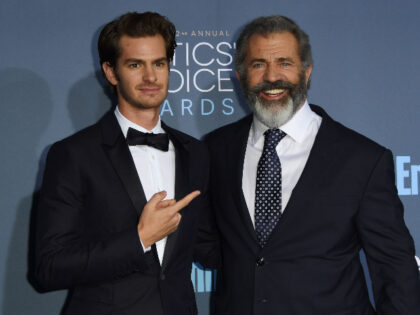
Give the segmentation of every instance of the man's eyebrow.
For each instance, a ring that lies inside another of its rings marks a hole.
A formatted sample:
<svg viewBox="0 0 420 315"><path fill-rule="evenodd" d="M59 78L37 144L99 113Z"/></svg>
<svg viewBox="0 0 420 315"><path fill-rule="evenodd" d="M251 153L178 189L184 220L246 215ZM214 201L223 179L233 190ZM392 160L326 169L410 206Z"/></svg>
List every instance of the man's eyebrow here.
<svg viewBox="0 0 420 315"><path fill-rule="evenodd" d="M266 59L262 58L255 58L251 60L250 60L249 64L251 64L257 62L266 62Z"/></svg>
<svg viewBox="0 0 420 315"><path fill-rule="evenodd" d="M145 62L141 59L133 58L129 58L125 60L124 59L124 64L135 63L143 63Z"/></svg>
<svg viewBox="0 0 420 315"><path fill-rule="evenodd" d="M295 63L294 59L286 57L279 57L281 58L277 58L276 60L282 62L287 61L293 63Z"/></svg>
<svg viewBox="0 0 420 315"><path fill-rule="evenodd" d="M163 57L159 58L153 61L154 63L158 62L162 62L163 61L168 62L168 58L166 57Z"/></svg>
<svg viewBox="0 0 420 315"><path fill-rule="evenodd" d="M278 57L280 58L276 58L277 63L278 62L282 62L287 61L293 63L295 63L294 59L287 57ZM250 60L249 64L251 64L257 62L267 62L267 60L263 58L257 58Z"/></svg>
<svg viewBox="0 0 420 315"><path fill-rule="evenodd" d="M129 58L125 60L124 59L124 64L137 63L141 63L141 64L145 63L145 60L136 58ZM166 57L163 57L152 60L152 63L162 62L163 61L168 62L168 59Z"/></svg>

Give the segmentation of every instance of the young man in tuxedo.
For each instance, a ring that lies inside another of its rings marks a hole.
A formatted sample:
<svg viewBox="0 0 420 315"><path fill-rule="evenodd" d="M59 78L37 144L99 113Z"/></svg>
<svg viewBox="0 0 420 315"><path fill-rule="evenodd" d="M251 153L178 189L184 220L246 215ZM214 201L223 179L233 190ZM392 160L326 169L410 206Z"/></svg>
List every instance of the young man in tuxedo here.
<svg viewBox="0 0 420 315"><path fill-rule="evenodd" d="M191 137L167 126L159 119L160 106L168 93L169 68L176 46L174 25L164 17L156 13L128 13L109 23L102 30L97 44L103 73L117 95L119 105L95 124L53 145L49 152L39 201L36 234L35 277L43 290L71 289L63 314L174 315L197 314L194 292L190 278L194 243L201 211L205 208L209 168L207 150L203 144Z"/></svg>
<svg viewBox="0 0 420 315"><path fill-rule="evenodd" d="M295 315L300 314L321 315L420 314L420 283L413 242L403 220L403 209L394 182L393 158L389 150L336 122L319 106L309 105L306 99L313 63L309 37L291 20L282 16L259 17L244 27L237 41L235 63L237 75L254 114L237 122L214 131L208 137L211 165L211 198L221 242L222 262L217 283L216 310L217 315ZM371 306L358 252L363 248L366 254L374 291L376 310Z"/></svg>

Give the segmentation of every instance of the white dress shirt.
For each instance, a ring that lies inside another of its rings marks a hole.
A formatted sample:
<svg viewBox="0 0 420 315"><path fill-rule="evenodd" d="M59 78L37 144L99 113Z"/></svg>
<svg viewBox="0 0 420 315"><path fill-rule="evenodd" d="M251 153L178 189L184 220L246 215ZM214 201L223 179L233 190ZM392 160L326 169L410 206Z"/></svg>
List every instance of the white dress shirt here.
<svg viewBox="0 0 420 315"><path fill-rule="evenodd" d="M289 200L293 190L301 175L306 163L322 120L322 118L313 112L306 101L304 105L299 109L291 119L280 128L286 135L277 146L276 150L280 160L282 171L282 207L281 211L283 212ZM250 129L244 161L242 185L242 189L252 222L255 226L255 197L257 168L259 160L262 154L264 143L264 132L269 128L259 121L254 114L252 125Z"/></svg>
<svg viewBox="0 0 420 315"><path fill-rule="evenodd" d="M166 199L174 199L175 195L175 152L173 143L169 140L169 151L165 152L150 146L144 145L128 146L133 158L135 166L143 188L147 202L156 193L165 190L167 193ZM117 107L115 110L115 115L126 138L129 127L145 133L165 133L161 126L161 118L152 130L148 130L130 121L121 114ZM156 242L158 256L161 264L163 258L166 242L166 238ZM150 250L150 247L145 249L143 245L145 251Z"/></svg>

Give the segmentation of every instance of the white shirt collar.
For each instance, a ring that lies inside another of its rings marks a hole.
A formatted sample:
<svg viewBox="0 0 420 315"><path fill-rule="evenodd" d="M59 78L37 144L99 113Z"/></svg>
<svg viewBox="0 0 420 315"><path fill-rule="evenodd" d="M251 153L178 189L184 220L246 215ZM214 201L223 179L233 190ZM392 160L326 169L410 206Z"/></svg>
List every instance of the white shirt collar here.
<svg viewBox="0 0 420 315"><path fill-rule="evenodd" d="M132 122L122 115L117 106L114 112L115 115L118 121L123 133L124 137L126 137L129 128L132 128L139 131L146 133L165 133L161 125L161 121L160 116L157 123L153 129L149 130L139 125Z"/></svg>
<svg viewBox="0 0 420 315"><path fill-rule="evenodd" d="M286 133L288 137L299 143L302 143L308 135L310 123L318 116L311 109L306 99L304 104L293 116L289 121L279 128ZM269 128L265 125L254 115L253 118L253 123L251 129L251 140L253 144L256 144L263 135L265 131Z"/></svg>

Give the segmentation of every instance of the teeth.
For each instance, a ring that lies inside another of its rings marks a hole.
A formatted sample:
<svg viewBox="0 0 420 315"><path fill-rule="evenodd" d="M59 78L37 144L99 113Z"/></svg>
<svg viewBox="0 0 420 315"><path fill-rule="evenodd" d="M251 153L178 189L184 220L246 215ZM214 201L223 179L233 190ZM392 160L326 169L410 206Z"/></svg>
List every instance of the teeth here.
<svg viewBox="0 0 420 315"><path fill-rule="evenodd" d="M264 91L265 94L274 95L279 94L284 92L284 89L271 89L273 90L268 90Z"/></svg>

